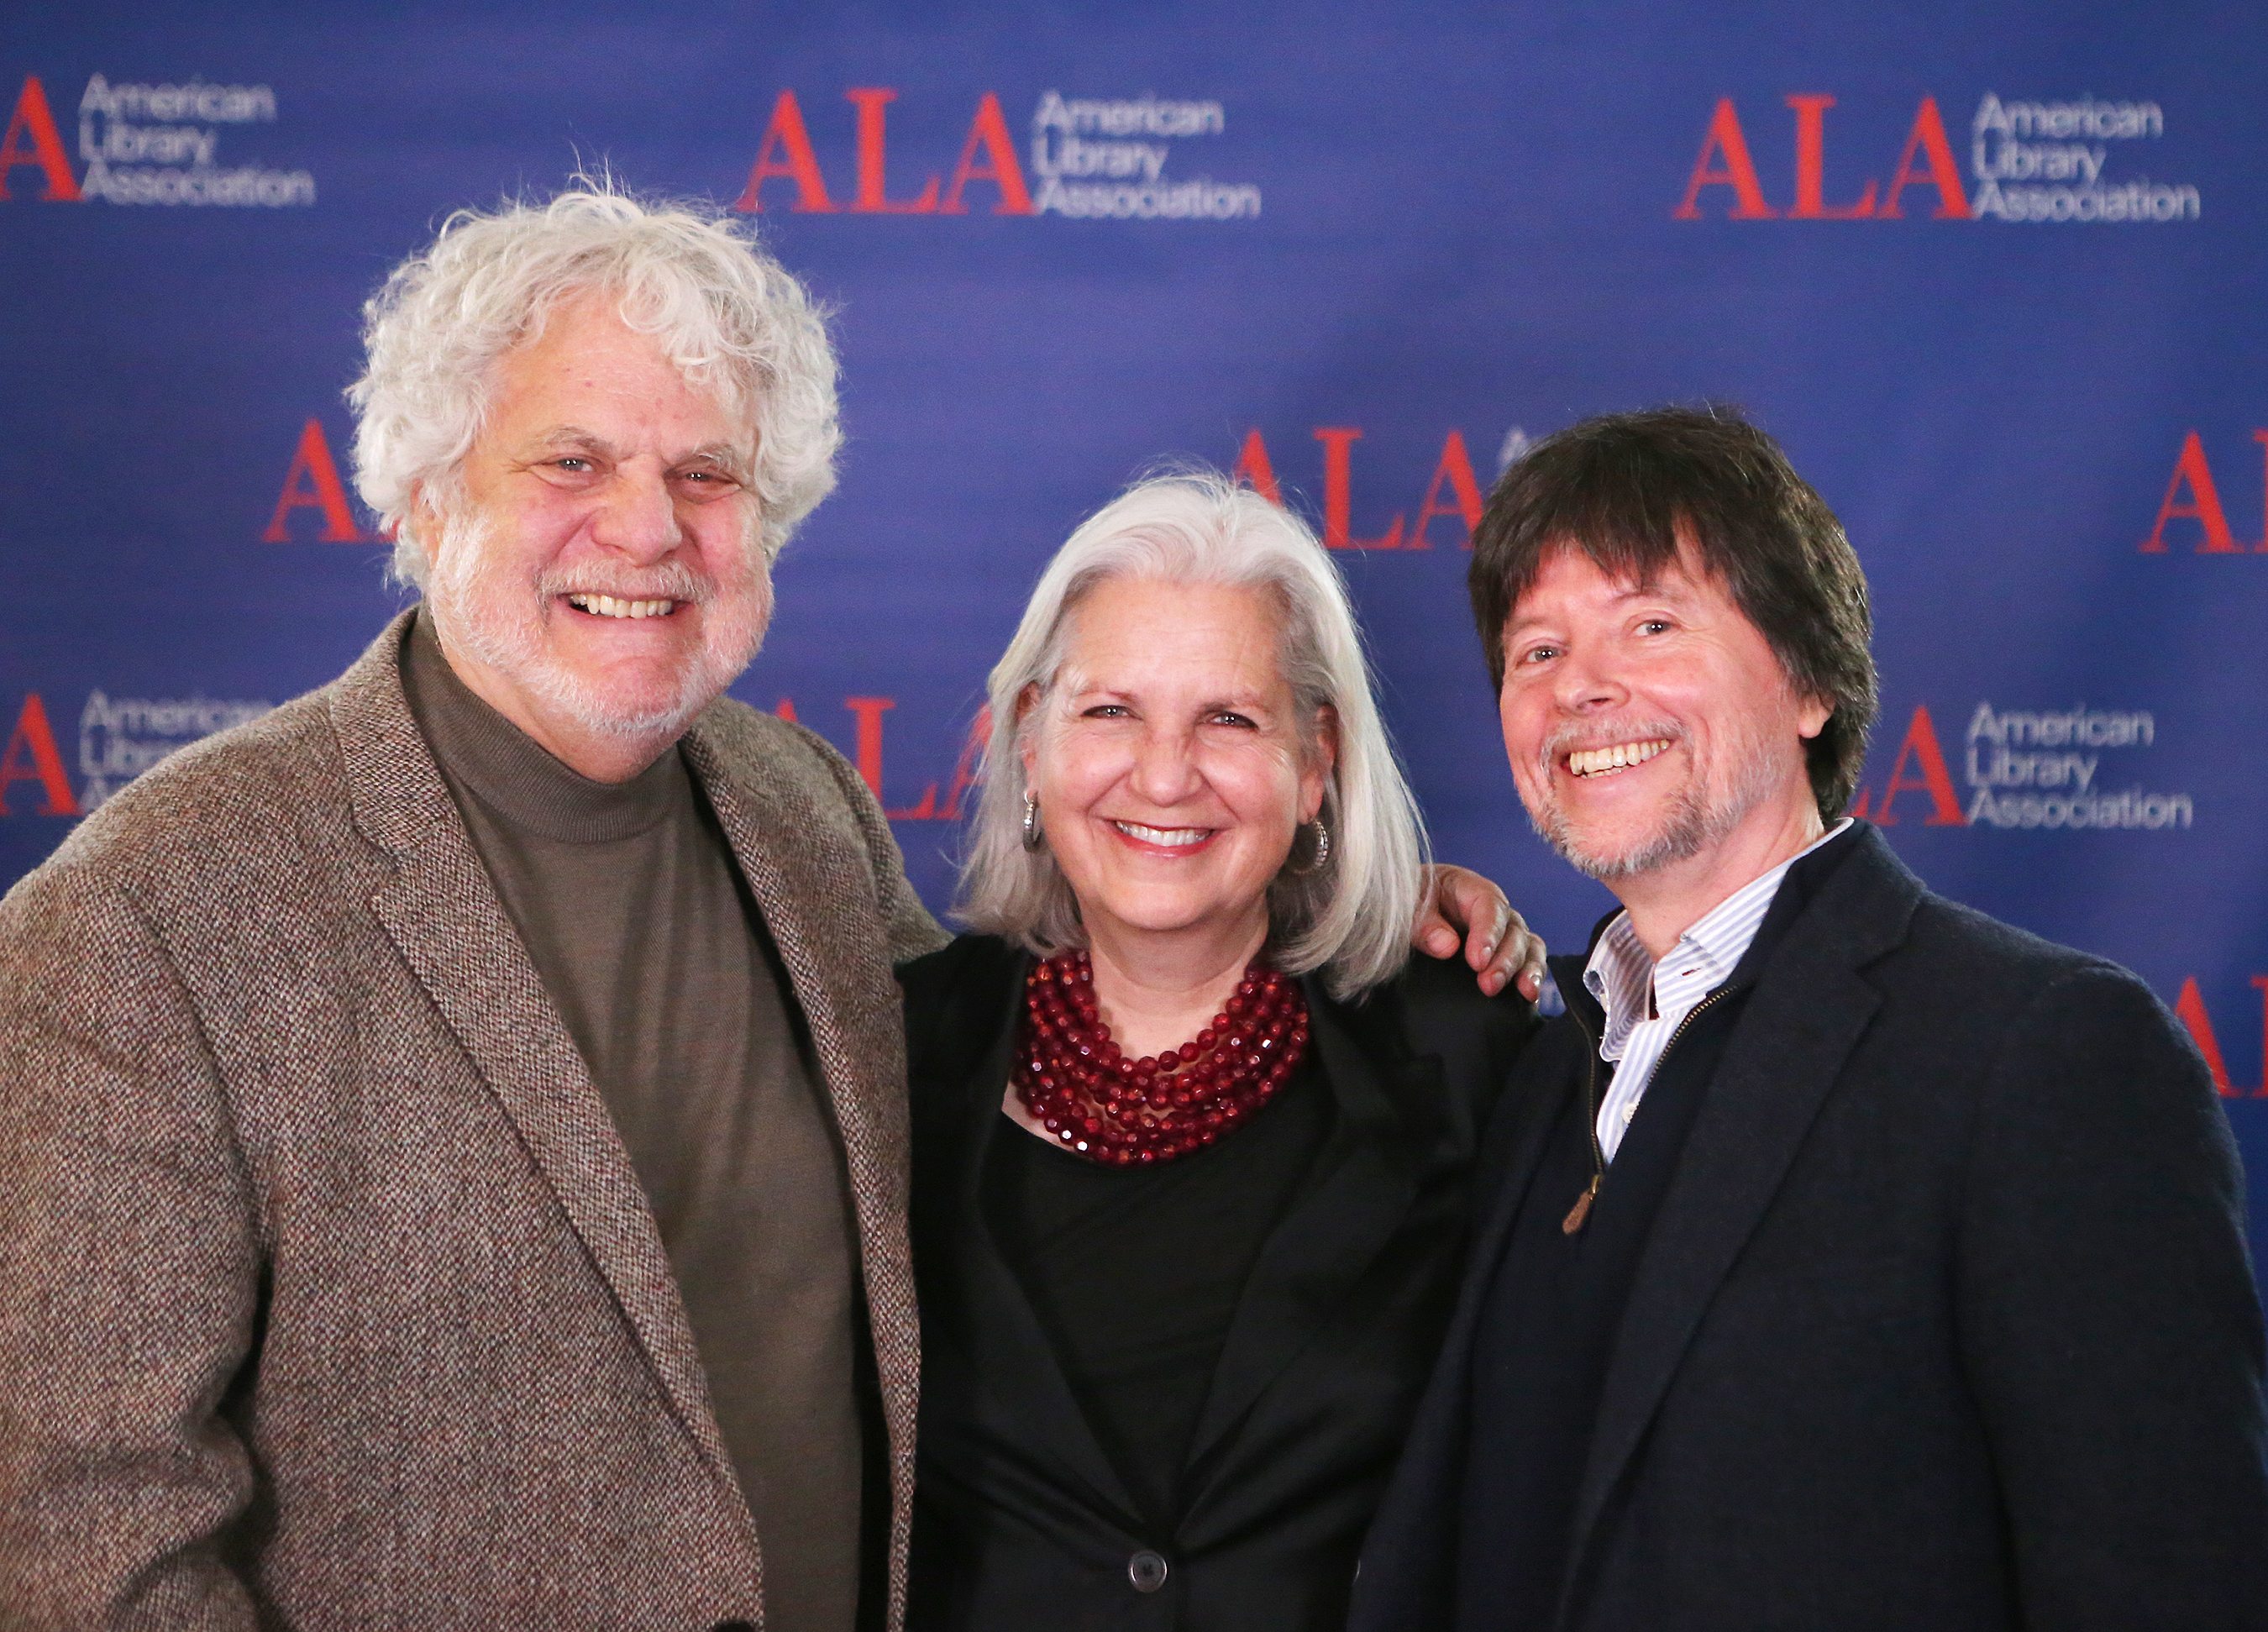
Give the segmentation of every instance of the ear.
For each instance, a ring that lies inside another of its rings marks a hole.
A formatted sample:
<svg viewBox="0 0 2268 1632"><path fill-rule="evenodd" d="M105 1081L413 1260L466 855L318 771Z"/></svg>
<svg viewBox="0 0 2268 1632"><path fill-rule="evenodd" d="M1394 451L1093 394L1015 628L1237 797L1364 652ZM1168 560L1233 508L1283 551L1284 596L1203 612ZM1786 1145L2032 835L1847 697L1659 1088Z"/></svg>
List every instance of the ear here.
<svg viewBox="0 0 2268 1632"><path fill-rule="evenodd" d="M1798 711L1799 735L1806 740L1816 739L1834 711L1833 704L1815 697L1800 700Z"/></svg>
<svg viewBox="0 0 2268 1632"><path fill-rule="evenodd" d="M1314 748L1300 776L1299 798L1301 823L1314 820L1319 812L1337 763L1339 746L1339 721L1336 709L1326 703L1317 712Z"/></svg>
<svg viewBox="0 0 2268 1632"><path fill-rule="evenodd" d="M1020 758L1027 788L1032 781L1036 758L1035 735L1026 732L1023 728L1028 716L1039 702L1042 693L1037 683L1027 683L1015 701L1012 730L1018 745Z"/></svg>
<svg viewBox="0 0 2268 1632"><path fill-rule="evenodd" d="M437 565L435 546L443 530L438 511L429 501L423 482L413 485L410 491L408 518L415 546L424 557L427 573L431 574Z"/></svg>

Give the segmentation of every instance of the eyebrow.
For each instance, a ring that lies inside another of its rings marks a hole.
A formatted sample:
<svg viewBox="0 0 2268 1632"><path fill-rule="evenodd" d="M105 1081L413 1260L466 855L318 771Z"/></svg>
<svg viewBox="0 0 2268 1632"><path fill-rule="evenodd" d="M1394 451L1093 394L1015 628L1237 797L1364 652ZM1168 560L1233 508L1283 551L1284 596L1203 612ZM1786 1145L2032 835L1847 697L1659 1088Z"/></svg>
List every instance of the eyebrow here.
<svg viewBox="0 0 2268 1632"><path fill-rule="evenodd" d="M1691 598L1697 587L1680 575L1673 584L1668 574L1661 574L1650 580L1620 592L1616 595L1615 605L1618 607L1635 600L1657 598L1668 601L1680 603ZM1507 635L1538 622L1550 621L1538 614L1522 617L1516 606L1506 624Z"/></svg>
<svg viewBox="0 0 2268 1632"><path fill-rule="evenodd" d="M544 449L571 448L584 449L610 459L617 456L619 450L607 437L574 424L560 424L546 428L528 437L524 446ZM740 445L726 442L705 444L670 461L673 467L703 459L718 464L737 478L744 480L750 458Z"/></svg>

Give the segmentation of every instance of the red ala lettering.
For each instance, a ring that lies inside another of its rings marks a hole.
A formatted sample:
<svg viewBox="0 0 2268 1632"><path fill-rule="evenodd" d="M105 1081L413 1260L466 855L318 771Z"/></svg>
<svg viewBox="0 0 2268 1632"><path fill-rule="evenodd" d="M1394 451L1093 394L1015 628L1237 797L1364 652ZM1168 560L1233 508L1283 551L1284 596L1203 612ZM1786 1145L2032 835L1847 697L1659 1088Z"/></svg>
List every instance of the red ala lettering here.
<svg viewBox="0 0 2268 1632"><path fill-rule="evenodd" d="M2195 975L2184 979L2175 1005L2175 1014L2183 1023L2205 1061L2215 1090L2224 1097L2240 1097L2240 1091L2234 1089Z"/></svg>
<svg viewBox="0 0 2268 1632"><path fill-rule="evenodd" d="M1406 547L1413 549L1430 548L1426 529L1436 515L1456 514L1462 520L1467 532L1463 548L1471 548L1471 534L1479 525L1483 504L1462 431L1453 428L1447 434L1440 459L1426 490ZM1447 504L1436 503L1445 483L1450 488L1453 503Z"/></svg>
<svg viewBox="0 0 2268 1632"><path fill-rule="evenodd" d="M291 543L289 519L292 511L306 508L320 509L325 520L316 541L353 543L369 541L356 526L342 482L319 422L312 417L305 424L269 525L261 535L261 542Z"/></svg>
<svg viewBox="0 0 2268 1632"><path fill-rule="evenodd" d="M1351 445L1365 433L1354 428L1318 428L1313 434L1324 446L1324 545L1330 549L1393 549L1402 548L1404 518L1397 514L1388 532L1374 539L1360 540L1351 536Z"/></svg>
<svg viewBox="0 0 2268 1632"><path fill-rule="evenodd" d="M992 718L989 704L981 706L965 739L950 783L945 807L939 813L940 819L949 820L961 819L964 795L979 782L984 757L991 738ZM925 793L924 804L930 802Z"/></svg>
<svg viewBox="0 0 2268 1632"><path fill-rule="evenodd" d="M894 88L855 88L844 93L857 107L858 194L850 210L857 213L931 214L937 211L939 179L932 173L920 195L911 201L889 201L886 195L886 105L899 94Z"/></svg>
<svg viewBox="0 0 2268 1632"><path fill-rule="evenodd" d="M1933 219L1970 219L1970 212L1937 105L1932 96L1923 97L1878 215L1883 218L1900 218L1899 197L1907 186L1926 181L1937 187L1940 203L1932 215ZM1913 166L1918 151L1926 160L1927 175Z"/></svg>
<svg viewBox="0 0 2268 1632"><path fill-rule="evenodd" d="M1876 181L1868 178L1856 204L1828 207L1823 198L1823 111L1836 104L1834 96L1821 94L1791 94L1784 99L1796 114L1795 151L1795 202L1788 212L1789 219L1855 219L1873 216L1875 208Z"/></svg>
<svg viewBox="0 0 2268 1632"><path fill-rule="evenodd" d="M878 800L881 796L883 730L882 713L895 707L894 699L875 697L847 697L843 704L856 717L855 762L863 778Z"/></svg>
<svg viewBox="0 0 2268 1632"><path fill-rule="evenodd" d="M1734 187L1736 200L1728 219L1770 219L1778 214L1765 203L1733 101L1727 97L1716 105L1683 201L1672 215L1675 219L1701 219L1697 196L1704 186L1724 185ZM1712 157L1720 153L1725 159L1723 169L1711 169Z"/></svg>
<svg viewBox="0 0 2268 1632"><path fill-rule="evenodd" d="M982 97L941 209L943 213L966 213L962 190L970 180L990 180L1001 194L992 213L1030 216L1035 212L1018 163L997 95L988 91ZM980 146L989 158L989 164L979 168L976 160Z"/></svg>
<svg viewBox="0 0 2268 1632"><path fill-rule="evenodd" d="M6 790L18 781L37 781L42 784L42 794L36 813L51 816L74 816L79 813L39 693L27 694L4 750L0 752L0 815L10 814L5 800Z"/></svg>
<svg viewBox="0 0 2268 1632"><path fill-rule="evenodd" d="M1280 507L1284 504L1280 488L1272 468L1272 464L1260 430L1256 427L1248 431L1231 473L1232 478L1248 482L1262 497Z"/></svg>
<svg viewBox="0 0 2268 1632"><path fill-rule="evenodd" d="M792 698L784 696L779 699L778 704L774 712L777 717L792 724L799 723L796 709Z"/></svg>
<svg viewBox="0 0 2268 1632"><path fill-rule="evenodd" d="M939 808L937 783L929 783L919 800L912 806L888 809L886 813L891 820L954 820L961 818L962 795L978 782L977 771L990 735L990 717L988 704L981 709L967 736L956 763L944 806Z"/></svg>
<svg viewBox="0 0 2268 1632"><path fill-rule="evenodd" d="M2164 553L2169 548L2162 530L2169 519L2197 519L2202 528L2197 553L2242 553L2230 532L2198 431L2187 432L2151 533L2139 546L2140 553ZM2186 487L2190 496L2185 503L2179 496Z"/></svg>
<svg viewBox="0 0 2268 1632"><path fill-rule="evenodd" d="M1918 705L1892 767L1882 805L1873 820L1881 827L1897 824L1892 805L1898 792L1926 790L1933 800L1933 812L1925 819L1924 826L1966 826L1926 705ZM1910 762L1918 765L1918 774L1910 777L1906 771ZM1863 805L1858 814L1865 815Z"/></svg>
<svg viewBox="0 0 2268 1632"><path fill-rule="evenodd" d="M733 207L741 214L761 211L760 188L767 179L784 178L795 181L799 196L790 209L795 212L833 213L836 208L829 199L795 93L790 89L780 92L764 133L744 192Z"/></svg>
<svg viewBox="0 0 2268 1632"><path fill-rule="evenodd" d="M40 78L33 75L26 79L4 137L0 136L0 201L11 197L7 187L8 173L17 167L29 165L41 169L45 179L44 198L50 202L81 202L82 195L70 169Z"/></svg>

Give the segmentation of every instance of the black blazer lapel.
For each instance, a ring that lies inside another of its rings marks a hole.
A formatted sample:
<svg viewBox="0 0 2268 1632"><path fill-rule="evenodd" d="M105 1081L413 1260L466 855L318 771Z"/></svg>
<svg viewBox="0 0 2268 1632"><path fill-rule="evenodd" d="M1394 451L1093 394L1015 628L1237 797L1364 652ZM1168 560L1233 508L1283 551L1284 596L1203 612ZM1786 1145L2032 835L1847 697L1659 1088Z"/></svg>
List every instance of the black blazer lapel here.
<svg viewBox="0 0 2268 1632"><path fill-rule="evenodd" d="M1310 1186L1270 1235L1238 1299L1189 1452L1192 1466L1204 1459L1306 1346L1388 1242L1406 1216L1418 1186L1420 1131L1409 1123L1415 1108L1437 1096L1405 1077L1440 1073L1437 1060L1403 1058L1395 1063L1392 1080L1382 1081L1341 1019L1341 1012L1308 981L1311 1034L1320 1066L1338 1107L1338 1126L1323 1158L1329 1170Z"/></svg>
<svg viewBox="0 0 2268 1632"><path fill-rule="evenodd" d="M1460 1289L1434 1371L1413 1419L1403 1452L1364 1547L1349 1622L1352 1632L1416 1632L1446 1624L1451 1612L1457 1513L1466 1464L1472 1354L1479 1316L1507 1239L1541 1161L1550 1130L1580 1080L1569 1070L1570 1048L1579 1070L1589 1044L1573 1018L1553 1019L1529 1040L1505 1086L1473 1166L1475 1224ZM1577 977L1580 958L1553 962L1562 981Z"/></svg>
<svg viewBox="0 0 2268 1632"><path fill-rule="evenodd" d="M985 1165L997 1139L1033 1137L1009 1121L1000 1107L1008 1078L1019 1005L1011 1002L1001 1026L964 1078L968 1136L956 1180L952 1226L960 1235L967 1319L984 1328L989 1342L1006 1348L1013 1364L970 1379L985 1400L985 1413L1035 1457L1058 1463L1088 1489L1097 1507L1118 1514L1125 1529L1138 1533L1149 1525L1094 1432L1016 1271L1000 1249L983 1201ZM1020 994L1026 959L1016 959L1013 990Z"/></svg>
<svg viewBox="0 0 2268 1632"><path fill-rule="evenodd" d="M1451 1328L1451 1345L1469 1331L1469 1312L1484 1291L1521 1209L1553 1128L1569 1096L1579 1092L1597 1046L1593 1036L1572 1012L1556 1020L1528 1046L1507 1087L1476 1167L1476 1185L1489 1187L1475 1208L1477 1219L1460 1309ZM1552 958L1553 975L1565 995L1572 981L1580 1002L1590 1003L1579 984L1584 957ZM1562 1048L1574 1050L1571 1070Z"/></svg>
<svg viewBox="0 0 2268 1632"><path fill-rule="evenodd" d="M1635 1452L1706 1309L1783 1180L1814 1119L1879 1005L1880 996L1859 971L1903 942L1923 889L1871 829L1861 827L1850 855L1760 959L1756 987L1707 1093L1640 1259L1606 1379L1576 1511L1569 1579L1574 1580L1606 1501Z"/></svg>

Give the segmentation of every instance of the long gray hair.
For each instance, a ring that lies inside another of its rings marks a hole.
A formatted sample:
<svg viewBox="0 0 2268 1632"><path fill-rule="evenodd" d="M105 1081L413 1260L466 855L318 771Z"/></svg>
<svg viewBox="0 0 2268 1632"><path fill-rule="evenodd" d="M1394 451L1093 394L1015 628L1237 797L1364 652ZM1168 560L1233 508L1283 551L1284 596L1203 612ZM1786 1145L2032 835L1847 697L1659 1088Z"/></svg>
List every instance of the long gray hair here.
<svg viewBox="0 0 2268 1632"><path fill-rule="evenodd" d="M1328 864L1309 872L1282 868L1269 890L1271 945L1278 966L1294 974L1321 969L1333 995L1349 998L1395 975L1404 963L1426 850L1420 817L1380 719L1346 590L1334 564L1301 519L1214 472L1160 475L1137 484L1080 526L1042 573L1013 638L989 679L992 733L982 799L969 834L958 916L973 928L1002 935L1041 956L1086 944L1076 899L1048 848L1028 852L1020 843L1026 790L1020 751L1043 710L1018 705L1029 688L1044 700L1060 675L1070 614L1101 584L1114 578L1249 587L1267 592L1282 612L1279 668L1292 694L1302 752L1314 763L1323 709L1336 716L1337 755L1319 814L1331 833ZM1311 844L1294 842L1294 856L1312 855Z"/></svg>

